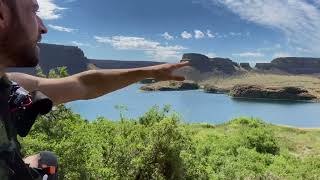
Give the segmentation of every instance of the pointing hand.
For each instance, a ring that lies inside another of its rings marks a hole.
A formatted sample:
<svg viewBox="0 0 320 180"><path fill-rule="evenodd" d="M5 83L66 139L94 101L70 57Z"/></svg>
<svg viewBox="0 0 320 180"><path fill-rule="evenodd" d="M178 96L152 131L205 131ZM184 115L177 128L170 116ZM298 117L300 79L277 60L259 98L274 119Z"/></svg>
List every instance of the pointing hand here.
<svg viewBox="0 0 320 180"><path fill-rule="evenodd" d="M176 81L184 81L185 79L185 77L181 76L177 76L172 74L173 71L186 66L190 66L190 62L179 62L181 63L169 64L170 63L158 65L147 67L145 67L149 69L147 70L150 70L152 78L153 78L159 81L175 80Z"/></svg>

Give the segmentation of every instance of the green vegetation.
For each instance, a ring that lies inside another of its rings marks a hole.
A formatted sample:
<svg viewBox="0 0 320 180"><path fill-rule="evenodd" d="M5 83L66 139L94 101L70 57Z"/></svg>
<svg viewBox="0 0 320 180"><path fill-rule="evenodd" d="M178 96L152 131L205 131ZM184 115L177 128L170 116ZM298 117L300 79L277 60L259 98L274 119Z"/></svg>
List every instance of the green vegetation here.
<svg viewBox="0 0 320 180"><path fill-rule="evenodd" d="M49 150L54 152L59 156L61 179L320 179L320 131L273 126L256 119L244 118L237 118L227 123L215 126L208 124L187 124L181 123L179 116L170 112L168 107L161 109L157 107L152 108L140 118L131 120L123 118L118 122L100 118L93 122L88 122L62 105L51 113L38 119L29 136L21 140L24 154L29 156L42 150Z"/></svg>
<svg viewBox="0 0 320 180"><path fill-rule="evenodd" d="M175 179L228 179L320 179L320 130L312 129L296 129L271 125L257 119L243 118L238 118L221 125L201 124L184 124L177 113L171 113L169 106L163 108L153 107L141 117L136 119L129 119L122 116L119 121L113 121L101 117L91 123L87 121L61 104L52 112L38 119L29 135L25 139L20 139L24 155L30 155L43 150L49 150L54 152L58 155L60 163L60 179Z"/></svg>

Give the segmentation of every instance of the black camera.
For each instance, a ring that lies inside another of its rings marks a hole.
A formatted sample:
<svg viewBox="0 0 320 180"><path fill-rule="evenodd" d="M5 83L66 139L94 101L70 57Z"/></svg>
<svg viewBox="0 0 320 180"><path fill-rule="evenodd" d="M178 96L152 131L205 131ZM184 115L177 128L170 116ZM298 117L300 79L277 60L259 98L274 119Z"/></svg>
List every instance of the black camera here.
<svg viewBox="0 0 320 180"><path fill-rule="evenodd" d="M53 102L45 95L39 91L35 91L30 93L13 82L11 90L11 95L9 99L9 111L11 111L12 118L15 122L15 126L18 134L22 137L27 136L38 115L44 115L50 112L53 106Z"/></svg>

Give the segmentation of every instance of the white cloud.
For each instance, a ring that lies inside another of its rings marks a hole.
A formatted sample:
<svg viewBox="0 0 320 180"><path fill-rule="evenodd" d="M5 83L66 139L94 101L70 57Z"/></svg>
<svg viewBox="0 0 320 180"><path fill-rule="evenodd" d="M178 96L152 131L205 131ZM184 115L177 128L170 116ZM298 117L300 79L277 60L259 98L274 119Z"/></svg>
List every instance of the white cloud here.
<svg viewBox="0 0 320 180"><path fill-rule="evenodd" d="M54 0L38 0L39 8L38 16L44 20L49 20L61 18L61 16L60 12L66 8L59 7L57 4L55 4Z"/></svg>
<svg viewBox="0 0 320 180"><path fill-rule="evenodd" d="M57 31L66 32L70 32L68 33L73 32L77 29L75 29L69 28L61 26L59 26L50 24L47 26Z"/></svg>
<svg viewBox="0 0 320 180"><path fill-rule="evenodd" d="M72 41L71 43L76 46L92 46L88 43L83 43L76 41Z"/></svg>
<svg viewBox="0 0 320 180"><path fill-rule="evenodd" d="M229 34L232 36L241 36L243 34L239 32L230 32Z"/></svg>
<svg viewBox="0 0 320 180"><path fill-rule="evenodd" d="M273 58L284 57L291 57L290 53L284 52L278 52L274 54L273 57Z"/></svg>
<svg viewBox="0 0 320 180"><path fill-rule="evenodd" d="M184 39L191 39L193 37L192 34L186 31L184 31L181 33L181 37Z"/></svg>
<svg viewBox="0 0 320 180"><path fill-rule="evenodd" d="M154 49L159 46L160 46L160 43L158 42L147 40L145 38L139 37L118 36L108 37L104 37L97 36L93 37L95 38L97 42L111 44L114 48L124 50L150 50Z"/></svg>
<svg viewBox="0 0 320 180"><path fill-rule="evenodd" d="M278 51L282 48L281 44L274 44L273 46L260 48L256 49L256 51L261 52L269 52L272 51L270 52Z"/></svg>
<svg viewBox="0 0 320 180"><path fill-rule="evenodd" d="M264 54L263 54L259 52L242 52L244 53L240 53L232 54L233 56L246 57L264 57Z"/></svg>
<svg viewBox="0 0 320 180"><path fill-rule="evenodd" d="M205 35L202 31L198 30L194 30L196 40L197 39L201 39L205 37Z"/></svg>
<svg viewBox="0 0 320 180"><path fill-rule="evenodd" d="M161 36L165 38L167 40L172 40L175 38L167 32L166 32L161 35Z"/></svg>
<svg viewBox="0 0 320 180"><path fill-rule="evenodd" d="M155 49L146 51L146 55L147 54L151 55L154 59L163 60L171 60L169 59L179 60L182 56L181 52L179 51L187 49L187 48L181 46L175 45L177 46L159 46L156 48Z"/></svg>
<svg viewBox="0 0 320 180"><path fill-rule="evenodd" d="M208 30L207 29L207 33L206 33L209 38L215 38L215 35L210 32L212 31Z"/></svg>
<svg viewBox="0 0 320 180"><path fill-rule="evenodd" d="M276 43L275 48L281 48L282 47L281 44L277 44Z"/></svg>
<svg viewBox="0 0 320 180"><path fill-rule="evenodd" d="M315 53L320 53L320 19L319 0L313 0L313 3L309 0L205 0L211 2L216 5L218 4L226 7L234 13L238 15L243 19L251 22L282 31L288 39L290 44L302 46L302 48L311 50Z"/></svg>
<svg viewBox="0 0 320 180"><path fill-rule="evenodd" d="M301 53L311 53L309 49L307 49L303 48L299 47L294 48L297 49L295 50Z"/></svg>
<svg viewBox="0 0 320 180"><path fill-rule="evenodd" d="M206 57L213 58L218 56L214 53L211 52L204 55L208 56Z"/></svg>
<svg viewBox="0 0 320 180"><path fill-rule="evenodd" d="M194 38L197 39L202 39L206 37L206 34L208 38L214 38L219 34L217 33L213 34L210 30L208 30L205 32L204 32L200 30L194 30ZM185 39L189 39L193 38L193 35L190 33L186 31L183 31L181 34L181 38Z"/></svg>
<svg viewBox="0 0 320 180"><path fill-rule="evenodd" d="M220 34L218 33L216 34L218 38L228 38L228 35L226 34Z"/></svg>
<svg viewBox="0 0 320 180"><path fill-rule="evenodd" d="M187 48L178 45L172 46L167 45L163 45L160 43L155 41L144 39L146 38L140 37L118 36L107 37L95 36L94 35L95 40L100 43L109 44L116 49L123 50L134 50L143 51L148 55L152 57L156 60L166 60L174 58L176 60L180 58L181 58L181 51L187 49Z"/></svg>

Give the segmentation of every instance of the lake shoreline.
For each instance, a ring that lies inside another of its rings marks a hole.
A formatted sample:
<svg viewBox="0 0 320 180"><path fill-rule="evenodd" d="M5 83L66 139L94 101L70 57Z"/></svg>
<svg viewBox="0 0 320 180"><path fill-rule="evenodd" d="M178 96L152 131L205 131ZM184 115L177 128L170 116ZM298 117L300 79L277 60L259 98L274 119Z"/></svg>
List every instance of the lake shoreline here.
<svg viewBox="0 0 320 180"><path fill-rule="evenodd" d="M140 90L146 92L153 92L178 91L182 91L197 90L201 90L201 92L211 94L223 94L233 99L250 100L259 100L278 101L298 102L313 103L320 103L320 99L319 97L315 97L314 99L309 100L289 99L274 98L260 97L250 97L250 95L242 97L237 97L230 94L230 90L217 90L215 91L211 89L206 89L205 87L198 85L195 84L197 83L192 83L188 82L187 85L191 87L184 88L186 87L181 88L176 86L176 84L173 86L168 85L168 83L162 86L163 85L154 85L154 83L148 84L149 85L144 85L140 87ZM263 91L260 92L263 93ZM199 88L196 87L198 86Z"/></svg>
<svg viewBox="0 0 320 180"><path fill-rule="evenodd" d="M94 120L98 116L108 117L110 119L119 119L120 112L127 117L139 117L147 111L151 107L155 105L162 107L169 104L173 110L181 115L184 122L189 123L205 122L212 124L220 124L228 121L233 118L240 117L253 117L262 119L274 124L286 125L299 128L309 128L320 127L320 123L318 119L320 104L306 101L288 101L282 100L278 101L266 99L253 99L231 98L225 94L212 94L204 93L202 89L186 91L166 91L152 92L139 90L140 84L136 84L99 98L85 101L76 101L67 105L84 117L89 120ZM116 109L115 105L125 105L128 109Z"/></svg>
<svg viewBox="0 0 320 180"><path fill-rule="evenodd" d="M319 103L320 101L320 85L318 76L296 75L282 75L272 74L250 73L247 74L224 77L219 77L219 76L198 82L190 80L181 81L162 81L158 82L154 80L150 79L147 81L142 81L143 86L139 89L146 91L180 91L200 89L206 93L215 94L225 94L233 98L253 99L260 100L260 99L292 101L310 102Z"/></svg>

